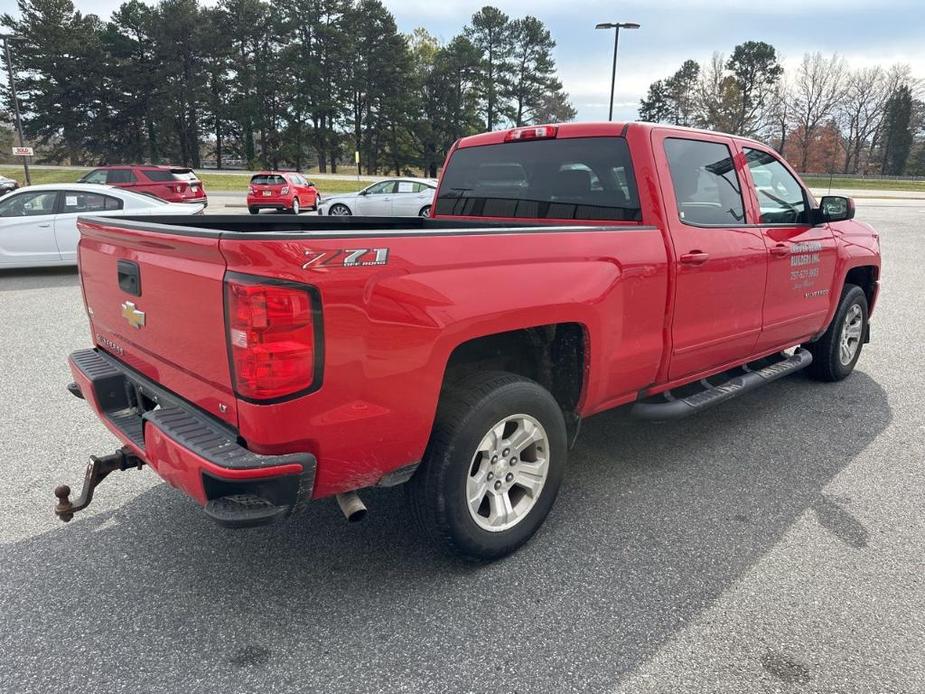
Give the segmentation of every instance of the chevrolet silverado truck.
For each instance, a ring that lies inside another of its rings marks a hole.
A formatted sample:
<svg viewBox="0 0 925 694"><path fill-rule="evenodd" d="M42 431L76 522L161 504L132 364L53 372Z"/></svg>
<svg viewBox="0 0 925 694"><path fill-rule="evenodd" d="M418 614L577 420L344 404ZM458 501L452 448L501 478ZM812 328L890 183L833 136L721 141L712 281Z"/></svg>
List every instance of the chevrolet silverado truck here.
<svg viewBox="0 0 925 694"><path fill-rule="evenodd" d="M146 465L202 506L209 517L227 527L258 526L290 517L311 501L335 496L349 520L366 513L358 489L405 484L412 514L435 541L467 557L492 560L516 549L536 532L554 503L582 418L622 405L644 420L667 420L694 414L802 369L820 381L837 381L850 375L870 334L868 321L879 291L879 234L855 219L852 200L828 195L817 201L784 160L762 143L727 135L640 123L527 127L464 138L452 147L434 201L432 218L82 217L79 256L81 283L94 346L70 355L71 393L86 400L122 445L114 454L91 458L78 499L63 485L56 490L58 515L66 521L91 501L95 486L111 472Z"/></svg>

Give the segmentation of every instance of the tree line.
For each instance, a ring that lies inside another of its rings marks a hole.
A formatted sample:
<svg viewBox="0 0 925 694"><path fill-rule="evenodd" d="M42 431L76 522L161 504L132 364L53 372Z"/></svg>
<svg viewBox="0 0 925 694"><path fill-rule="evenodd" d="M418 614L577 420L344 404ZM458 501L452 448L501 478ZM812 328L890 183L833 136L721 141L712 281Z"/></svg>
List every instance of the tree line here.
<svg viewBox="0 0 925 694"><path fill-rule="evenodd" d="M12 32L13 63L27 138L39 145L45 161L75 164L163 162L191 165L311 168L335 172L359 152L362 169L368 174L421 170L434 177L452 143L461 136L500 127L571 120L576 114L557 76L553 52L556 44L545 24L533 17L512 18L493 6L482 7L456 37L443 44L423 28L405 36L380 0L221 0L211 7L194 0L162 0L155 5L128 0L107 19L77 11L70 0L18 0L19 17L3 14L0 23Z"/></svg>
<svg viewBox="0 0 925 694"><path fill-rule="evenodd" d="M851 69L839 55L806 54L794 70L785 70L774 47L761 41L748 41L736 46L728 58L716 52L706 64L687 59L674 74L652 83L640 104L640 119L703 128L758 138L771 144L802 172L925 176L925 104L922 99L922 82L914 78L908 65L876 66Z"/></svg>

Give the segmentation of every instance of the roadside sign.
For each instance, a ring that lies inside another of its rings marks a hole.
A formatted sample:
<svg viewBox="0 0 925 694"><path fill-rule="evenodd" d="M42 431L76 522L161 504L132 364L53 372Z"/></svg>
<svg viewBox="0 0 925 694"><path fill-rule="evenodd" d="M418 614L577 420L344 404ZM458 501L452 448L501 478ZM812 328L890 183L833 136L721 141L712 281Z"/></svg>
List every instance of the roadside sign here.
<svg viewBox="0 0 925 694"><path fill-rule="evenodd" d="M17 147L13 146L12 151L13 155L18 156L34 156L34 151L32 147Z"/></svg>

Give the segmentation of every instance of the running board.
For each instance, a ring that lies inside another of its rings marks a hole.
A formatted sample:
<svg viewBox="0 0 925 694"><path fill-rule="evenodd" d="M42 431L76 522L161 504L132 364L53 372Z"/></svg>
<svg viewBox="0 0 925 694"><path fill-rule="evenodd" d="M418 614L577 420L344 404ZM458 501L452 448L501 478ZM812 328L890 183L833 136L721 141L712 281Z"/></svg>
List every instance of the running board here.
<svg viewBox="0 0 925 694"><path fill-rule="evenodd" d="M683 418L711 407L758 388L773 381L796 372L810 365L813 357L807 350L799 349L791 356L786 356L780 361L756 370L743 366L745 373L734 377L719 385L714 386L702 381L704 390L682 398L675 398L670 391L656 396L665 398L664 402L638 402L630 409L633 417L648 420L666 420Z"/></svg>

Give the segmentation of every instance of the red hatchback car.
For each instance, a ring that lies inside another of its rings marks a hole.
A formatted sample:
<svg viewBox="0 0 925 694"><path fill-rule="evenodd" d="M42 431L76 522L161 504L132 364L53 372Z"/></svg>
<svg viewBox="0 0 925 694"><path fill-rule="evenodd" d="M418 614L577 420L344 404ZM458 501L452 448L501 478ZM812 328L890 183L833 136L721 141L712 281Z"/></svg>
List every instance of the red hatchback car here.
<svg viewBox="0 0 925 694"><path fill-rule="evenodd" d="M82 183L105 184L155 196L169 202L180 203L207 203L207 196L203 185L194 171L187 167L143 165L101 166L91 171L78 180Z"/></svg>
<svg viewBox="0 0 925 694"><path fill-rule="evenodd" d="M251 178L247 198L247 206L251 214L258 214L261 209L270 209L297 214L306 209L317 210L321 197L314 184L300 174L292 172L271 172L259 172Z"/></svg>

